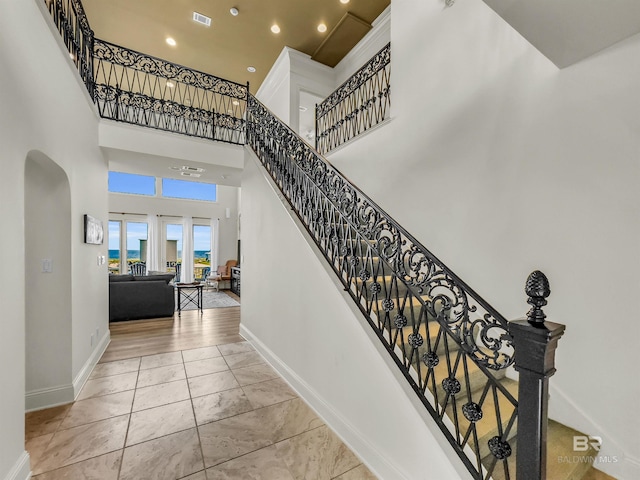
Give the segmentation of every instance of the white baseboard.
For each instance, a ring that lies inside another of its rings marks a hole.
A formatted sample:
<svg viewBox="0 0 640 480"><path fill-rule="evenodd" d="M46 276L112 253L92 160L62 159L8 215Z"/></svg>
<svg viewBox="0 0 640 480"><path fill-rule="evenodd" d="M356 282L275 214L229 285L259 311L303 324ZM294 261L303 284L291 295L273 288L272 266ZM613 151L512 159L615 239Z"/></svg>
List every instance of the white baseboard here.
<svg viewBox="0 0 640 480"><path fill-rule="evenodd" d="M105 333L89 358L76 377L73 382L73 399L77 398L82 388L88 379L95 366L103 355L110 342L110 331L107 329L106 333Z"/></svg>
<svg viewBox="0 0 640 480"><path fill-rule="evenodd" d="M549 418L571 427L587 435L598 436L602 438L602 447L595 462L594 467L620 480L634 480L640 478L640 460L632 456L601 426L596 423L571 399L551 382L550 389Z"/></svg>
<svg viewBox="0 0 640 480"><path fill-rule="evenodd" d="M74 380L72 384L31 391L25 394L25 409L27 412L49 408L73 402L86 382L95 366L110 343L110 332L107 330L92 354L87 361Z"/></svg>
<svg viewBox="0 0 640 480"><path fill-rule="evenodd" d="M25 394L25 412L33 411L73 402L74 400L74 389L72 384L30 391Z"/></svg>
<svg viewBox="0 0 640 480"><path fill-rule="evenodd" d="M255 347L270 364L290 385L320 417L362 461L378 478L389 479L409 480L393 465L386 460L384 454L376 449L367 439L364 435L355 428L338 412L329 404L308 384L285 364L267 347L250 332L245 326L240 324L240 334Z"/></svg>
<svg viewBox="0 0 640 480"><path fill-rule="evenodd" d="M30 463L30 459L29 455L27 451L23 451L23 452L18 459L12 468L5 477L5 480L28 480L31 478Z"/></svg>

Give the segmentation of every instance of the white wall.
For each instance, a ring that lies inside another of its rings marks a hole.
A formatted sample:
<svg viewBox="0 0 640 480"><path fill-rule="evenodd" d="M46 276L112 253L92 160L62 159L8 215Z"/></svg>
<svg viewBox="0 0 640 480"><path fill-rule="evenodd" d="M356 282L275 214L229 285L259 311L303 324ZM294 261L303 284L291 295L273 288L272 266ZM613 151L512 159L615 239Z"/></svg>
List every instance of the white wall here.
<svg viewBox="0 0 640 480"><path fill-rule="evenodd" d="M587 433L604 437L603 455L618 455L624 461L597 466L622 478L640 478L639 416L633 414L640 389L631 372L640 328L629 301L637 296L640 235L639 153L640 109L640 36L636 36L571 67L560 71L479 0L469 0L444 9L441 0L395 0L392 4L392 89L393 117L390 123L330 156L332 162L510 320L523 316L528 309L523 289L527 274L539 268L550 278L552 294L545 309L550 320L568 325L557 351L557 373L552 379L551 415Z"/></svg>
<svg viewBox="0 0 640 480"><path fill-rule="evenodd" d="M255 96L277 116L282 119L285 123L290 124L291 118L291 98L290 75L290 65L289 54L291 50L286 46L279 55Z"/></svg>
<svg viewBox="0 0 640 480"><path fill-rule="evenodd" d="M60 49L60 43L52 34L41 12L40 2L35 0L6 0L0 4L0 161L2 168L0 179L0 217L2 221L0 240L0 254L3 273L0 277L0 302L3 318L0 339L0 427L0 478L23 479L29 474L28 457L24 451L25 373L25 201L25 163L30 151L40 151L61 167L69 180L71 204L71 259L70 272L72 296L71 303L71 375L75 387L81 384L87 365L95 359L98 346L90 346L90 335L99 327L106 342L108 321L107 268L97 266L97 255L106 253L106 245L97 247L83 244L83 214L88 213L103 220L107 219L107 167L98 147L97 134L97 118L73 70L69 56Z"/></svg>
<svg viewBox="0 0 640 480"><path fill-rule="evenodd" d="M285 46L257 93L256 97L279 118L298 133L299 127L299 117L300 95L304 92L324 98L330 94L335 87L335 75L333 69L311 59L309 55L297 51Z"/></svg>
<svg viewBox="0 0 640 480"><path fill-rule="evenodd" d="M109 211L121 213L137 213L166 216L179 217L189 216L194 217L219 219L219 263L223 264L230 259L236 259L238 234L237 230L238 216L238 188L221 185L217 185L217 202L209 202L171 199L167 198L109 193ZM226 208L230 208L230 218L226 218ZM117 219L112 212L111 217Z"/></svg>
<svg viewBox="0 0 640 480"><path fill-rule="evenodd" d="M253 154L247 151L243 176L242 207L242 243L243 249L241 330L325 420L369 466L381 478L415 480L431 478L449 479L462 478L455 470L447 455L454 455L449 446L443 451L437 441L445 441L439 430L437 440L428 426L437 430L432 420L423 418L424 408L416 407L417 397L410 389L378 340L371 338L374 334L323 259L318 257L309 237L303 233L264 176L264 171Z"/></svg>

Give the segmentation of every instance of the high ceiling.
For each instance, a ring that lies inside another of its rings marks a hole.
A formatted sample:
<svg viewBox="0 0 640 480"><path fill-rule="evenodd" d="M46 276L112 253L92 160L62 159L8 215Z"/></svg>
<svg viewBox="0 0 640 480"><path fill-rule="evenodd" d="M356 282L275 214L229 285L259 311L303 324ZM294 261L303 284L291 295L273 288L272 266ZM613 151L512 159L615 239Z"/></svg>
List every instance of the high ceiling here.
<svg viewBox="0 0 640 480"><path fill-rule="evenodd" d="M243 84L250 81L251 91L255 93L284 46L306 53L323 63L333 66L367 33L371 23L389 4L391 0L350 0L346 3L336 0L82 0L88 18L97 38ZM197 23L193 19L193 11L212 18L210 27ZM169 46L165 41L168 36L176 40L176 47ZM326 32L320 33L317 27L321 22L327 26ZM281 33L272 33L271 28L276 23ZM236 17L230 13L231 7L239 10ZM247 72L249 65L256 69L255 73Z"/></svg>
<svg viewBox="0 0 640 480"><path fill-rule="evenodd" d="M559 67L564 68L588 57L620 41L640 32L640 1L636 0L484 0L489 6L543 54Z"/></svg>

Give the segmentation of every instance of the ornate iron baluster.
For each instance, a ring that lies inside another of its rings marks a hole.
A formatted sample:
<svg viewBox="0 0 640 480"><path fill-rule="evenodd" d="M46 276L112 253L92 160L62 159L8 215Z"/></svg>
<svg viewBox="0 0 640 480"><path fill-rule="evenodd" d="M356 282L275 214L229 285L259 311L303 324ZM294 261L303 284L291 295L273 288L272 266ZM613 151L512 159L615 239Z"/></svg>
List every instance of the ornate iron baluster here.
<svg viewBox="0 0 640 480"><path fill-rule="evenodd" d="M390 103L390 44L387 44L363 66L323 101L320 105L316 105L316 134L315 145L317 150L324 154L388 118Z"/></svg>
<svg viewBox="0 0 640 480"><path fill-rule="evenodd" d="M163 60L95 38L93 53L96 61L95 78L95 99L102 117L153 128L235 144L245 144L245 111L249 87Z"/></svg>
<svg viewBox="0 0 640 480"><path fill-rule="evenodd" d="M94 98L93 83L93 54L94 34L83 8L82 3L78 0L44 0L46 5L80 75L92 99Z"/></svg>

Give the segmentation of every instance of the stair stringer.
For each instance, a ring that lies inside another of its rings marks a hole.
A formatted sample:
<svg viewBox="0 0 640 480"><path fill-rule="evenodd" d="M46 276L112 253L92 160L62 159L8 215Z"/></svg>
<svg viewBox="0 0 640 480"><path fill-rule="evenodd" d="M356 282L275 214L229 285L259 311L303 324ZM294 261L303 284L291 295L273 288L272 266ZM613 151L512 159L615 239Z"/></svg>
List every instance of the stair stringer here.
<svg viewBox="0 0 640 480"><path fill-rule="evenodd" d="M241 316L241 332L376 475L383 479L472 478L348 294L295 214L251 150L245 148L245 167L242 184L243 306ZM262 288L265 282L273 283L271 289Z"/></svg>

